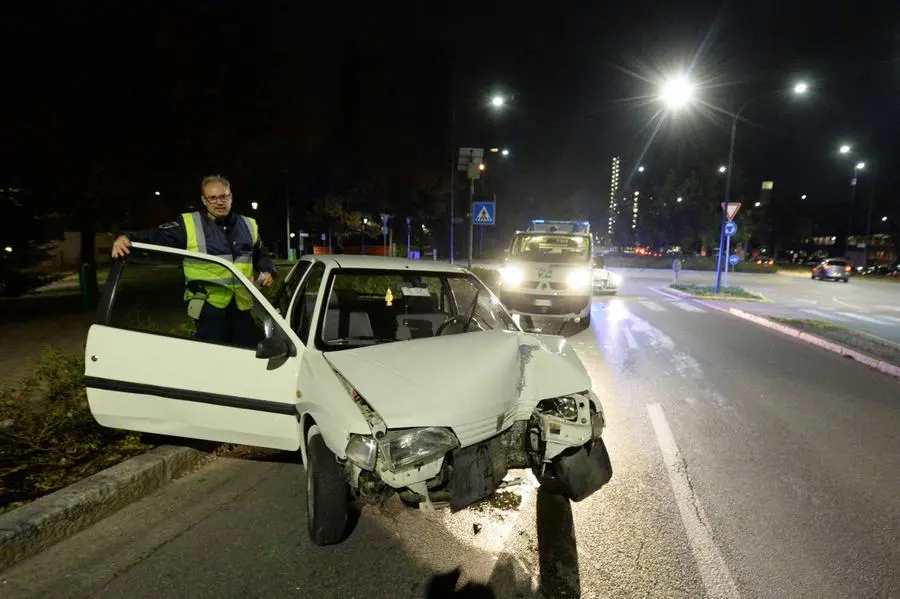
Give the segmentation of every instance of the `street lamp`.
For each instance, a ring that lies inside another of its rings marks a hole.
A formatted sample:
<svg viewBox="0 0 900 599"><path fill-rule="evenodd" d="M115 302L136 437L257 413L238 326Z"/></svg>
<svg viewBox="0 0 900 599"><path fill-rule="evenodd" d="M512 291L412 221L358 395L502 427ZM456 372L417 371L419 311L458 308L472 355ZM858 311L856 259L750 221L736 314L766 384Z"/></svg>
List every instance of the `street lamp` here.
<svg viewBox="0 0 900 599"><path fill-rule="evenodd" d="M642 173L643 172L645 171L645 167L641 166L639 166L637 170Z"/></svg>
<svg viewBox="0 0 900 599"><path fill-rule="evenodd" d="M683 200L683 198L682 197L678 197L677 200L677 202L681 203Z"/></svg>
<svg viewBox="0 0 900 599"><path fill-rule="evenodd" d="M761 206L761 202L760 201L756 201L758 202L755 202L754 206L756 207L760 207Z"/></svg>
<svg viewBox="0 0 900 599"><path fill-rule="evenodd" d="M449 259L451 264L454 264L455 244L455 186L457 167L457 148L455 135L456 133L456 107L454 102L453 104L451 118L451 150L450 205L449 216L450 220L449 235ZM489 104L495 109L499 110L503 109L507 103L507 98L500 94L496 94L490 98ZM492 148L492 152L496 149Z"/></svg>
<svg viewBox="0 0 900 599"><path fill-rule="evenodd" d="M850 152L851 151L851 147L850 146L845 144L840 146L839 151L842 154L846 154Z"/></svg>
<svg viewBox="0 0 900 599"><path fill-rule="evenodd" d="M155 191L154 194L156 196L160 196L161 194L161 192L159 191Z"/></svg>
<svg viewBox="0 0 900 599"><path fill-rule="evenodd" d="M667 80L663 85L661 90L660 97L664 104L671 110L676 110L681 108L690 103L693 98L694 86L685 75L678 75Z"/></svg>
<svg viewBox="0 0 900 599"><path fill-rule="evenodd" d="M803 200L807 199L807 194L802 194L801 196L801 200Z"/></svg>
<svg viewBox="0 0 900 599"><path fill-rule="evenodd" d="M887 216L883 216L881 219L882 222L887 222L888 218Z"/></svg>
<svg viewBox="0 0 900 599"><path fill-rule="evenodd" d="M728 113L732 118L727 166L719 167L719 173L726 173L725 193L724 202L726 206L730 203L731 193L731 186L734 158L737 124L746 108L754 102L764 97L781 93L781 88L764 92L752 97L746 101L734 113ZM719 252L718 251L715 291L717 294L720 290L722 273L723 249L725 242L725 234L726 212L723 208L721 222ZM809 86L804 82L799 82L794 85L792 90L795 95L803 95L809 90Z"/></svg>
<svg viewBox="0 0 900 599"><path fill-rule="evenodd" d="M251 202L251 207L253 210L257 210L258 208L258 203L254 201L255 202Z"/></svg>
<svg viewBox="0 0 900 599"><path fill-rule="evenodd" d="M509 156L510 153L508 149L503 149L501 153L504 157Z"/></svg>

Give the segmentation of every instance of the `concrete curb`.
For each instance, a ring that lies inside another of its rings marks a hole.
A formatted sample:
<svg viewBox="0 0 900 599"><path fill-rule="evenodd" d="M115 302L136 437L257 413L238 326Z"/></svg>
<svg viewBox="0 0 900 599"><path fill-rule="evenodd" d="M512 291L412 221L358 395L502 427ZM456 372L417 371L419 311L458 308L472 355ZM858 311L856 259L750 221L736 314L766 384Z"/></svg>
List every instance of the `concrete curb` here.
<svg viewBox="0 0 900 599"><path fill-rule="evenodd" d="M849 357L878 371L900 379L900 367L884 361L876 359L861 352L847 348L839 344L786 325L730 307L729 313L762 326L782 333L808 343L835 353Z"/></svg>
<svg viewBox="0 0 900 599"><path fill-rule="evenodd" d="M172 480L186 473L212 454L192 448L166 445L158 447L146 453L134 457L23 506L0 515L0 571L69 537L127 505L164 486Z"/></svg>

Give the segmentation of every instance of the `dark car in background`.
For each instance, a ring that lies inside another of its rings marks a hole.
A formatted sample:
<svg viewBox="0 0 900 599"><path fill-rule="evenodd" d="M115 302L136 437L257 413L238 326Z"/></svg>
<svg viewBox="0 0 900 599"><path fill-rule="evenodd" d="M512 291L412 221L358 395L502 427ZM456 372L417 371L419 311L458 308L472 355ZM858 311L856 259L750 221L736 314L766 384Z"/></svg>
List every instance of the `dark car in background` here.
<svg viewBox="0 0 900 599"><path fill-rule="evenodd" d="M815 279L824 280L840 280L846 283L849 282L853 266L848 260L840 258L829 258L819 263L813 268L811 277L814 281Z"/></svg>

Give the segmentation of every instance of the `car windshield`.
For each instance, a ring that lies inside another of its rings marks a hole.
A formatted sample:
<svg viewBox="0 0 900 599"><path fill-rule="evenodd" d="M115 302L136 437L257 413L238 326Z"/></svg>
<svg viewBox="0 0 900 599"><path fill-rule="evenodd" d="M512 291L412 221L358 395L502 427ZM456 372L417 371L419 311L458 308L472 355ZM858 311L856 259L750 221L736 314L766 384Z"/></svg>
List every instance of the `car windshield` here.
<svg viewBox="0 0 900 599"><path fill-rule="evenodd" d="M591 249L588 236L573 235L536 233L534 234L520 234L514 239L510 253L510 257L523 261L536 262L567 263L576 263L589 261L591 257Z"/></svg>
<svg viewBox="0 0 900 599"><path fill-rule="evenodd" d="M316 339L317 346L325 352L376 344L487 330L519 330L495 296L474 277L467 274L365 269L337 269L333 273L327 286Z"/></svg>

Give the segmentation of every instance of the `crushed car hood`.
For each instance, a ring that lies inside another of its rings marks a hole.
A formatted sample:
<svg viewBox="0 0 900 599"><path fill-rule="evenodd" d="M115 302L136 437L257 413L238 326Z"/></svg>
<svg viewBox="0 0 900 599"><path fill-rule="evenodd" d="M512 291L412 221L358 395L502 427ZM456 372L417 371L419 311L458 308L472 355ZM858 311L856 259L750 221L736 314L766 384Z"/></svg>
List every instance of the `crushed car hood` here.
<svg viewBox="0 0 900 599"><path fill-rule="evenodd" d="M326 359L378 413L389 428L471 425L482 422L495 423L499 415L504 415L504 427L511 423L516 414L526 417L539 400L585 391L591 388L591 378L572 348L563 337L504 331L485 331L388 343L380 345L325 353Z"/></svg>

